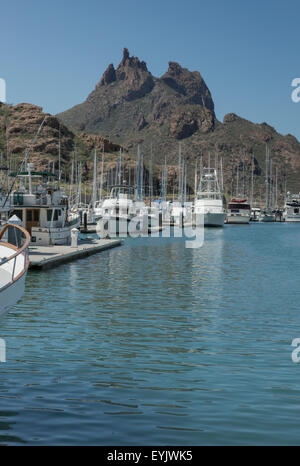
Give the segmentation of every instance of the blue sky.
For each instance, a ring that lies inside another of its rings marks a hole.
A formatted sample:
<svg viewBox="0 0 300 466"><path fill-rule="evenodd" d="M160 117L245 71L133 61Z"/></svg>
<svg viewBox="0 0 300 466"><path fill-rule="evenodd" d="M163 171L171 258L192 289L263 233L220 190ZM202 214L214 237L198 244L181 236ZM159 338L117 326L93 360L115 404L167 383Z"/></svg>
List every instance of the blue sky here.
<svg viewBox="0 0 300 466"><path fill-rule="evenodd" d="M12 0L1 4L0 53L0 78L5 78L7 85L7 99L8 103L30 102L41 106L50 113L57 113L83 101L94 88L109 63L119 64L123 47L127 47L131 53L146 61L149 69L157 77L167 71L168 61L176 61L188 69L200 71L213 96L217 116L221 121L226 113L233 112L255 122L268 122L283 134L292 133L300 140L300 101L297 105L291 101L291 83L293 78L300 77L299 40L300 3L294 0L281 1L272 0L216 0L212 1L192 0L122 0L60 0L43 1L31 0Z"/></svg>

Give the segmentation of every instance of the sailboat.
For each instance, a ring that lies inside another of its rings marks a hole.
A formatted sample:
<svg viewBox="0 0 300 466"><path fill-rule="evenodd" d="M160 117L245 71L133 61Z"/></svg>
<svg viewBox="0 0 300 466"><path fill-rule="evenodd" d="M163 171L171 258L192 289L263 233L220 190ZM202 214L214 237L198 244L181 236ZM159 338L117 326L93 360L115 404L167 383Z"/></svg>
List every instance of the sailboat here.
<svg viewBox="0 0 300 466"><path fill-rule="evenodd" d="M26 275L29 265L29 261L27 251L30 241L30 235L26 230L19 226L8 223L2 230L0 233L0 315L2 315L15 305L22 296L24 292Z"/></svg>
<svg viewBox="0 0 300 466"><path fill-rule="evenodd" d="M187 224L192 222L192 204L187 202L187 179L186 168L184 158L181 151L181 144L179 144L178 176L178 197L177 201L174 201L170 207L167 203L166 213L167 224L171 219L171 225L182 227Z"/></svg>
<svg viewBox="0 0 300 466"><path fill-rule="evenodd" d="M265 179L266 187L266 199L265 208L261 214L260 219L261 222L275 222L275 214L272 210L271 205L271 187L270 178L272 178L272 161L270 161L270 154L269 147L270 146L266 145L266 181Z"/></svg>
<svg viewBox="0 0 300 466"><path fill-rule="evenodd" d="M148 229L148 225L149 219L148 210L143 199L144 195L143 180L143 158L141 155L139 145L138 147L138 160L136 170L136 186L128 186L125 179L121 185L122 167L122 155L121 150L118 162L115 180L119 182L112 186L110 196L103 201L101 208L101 236L109 235L128 234L128 225L133 218L135 218L138 230L144 228L144 218L146 222L145 228Z"/></svg>
<svg viewBox="0 0 300 466"><path fill-rule="evenodd" d="M241 196L239 193L239 163L237 167L236 184L236 197L231 199L229 203L227 208L227 212L226 223L229 224L249 224L251 216L251 206L245 194L245 153L244 151L243 164L243 192Z"/></svg>
<svg viewBox="0 0 300 466"><path fill-rule="evenodd" d="M295 195L294 195L287 191L287 195L284 208L283 216L285 221L288 222L300 222L300 193Z"/></svg>

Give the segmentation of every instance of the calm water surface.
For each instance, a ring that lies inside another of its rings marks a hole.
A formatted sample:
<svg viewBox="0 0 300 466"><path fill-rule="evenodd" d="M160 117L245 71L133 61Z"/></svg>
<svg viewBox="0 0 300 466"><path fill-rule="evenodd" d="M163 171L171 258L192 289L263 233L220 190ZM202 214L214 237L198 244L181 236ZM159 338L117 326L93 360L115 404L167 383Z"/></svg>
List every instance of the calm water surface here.
<svg viewBox="0 0 300 466"><path fill-rule="evenodd" d="M300 364L293 363L291 357L291 340L300 336L300 225L270 224L254 224L249 226L226 226L223 230L206 230L204 247L197 249L186 249L182 239L150 239L127 240L122 247L44 272L29 272L24 299L0 321L0 336L7 341L7 362L0 364L0 444L83 444L114 445L293 444L300 444Z"/></svg>

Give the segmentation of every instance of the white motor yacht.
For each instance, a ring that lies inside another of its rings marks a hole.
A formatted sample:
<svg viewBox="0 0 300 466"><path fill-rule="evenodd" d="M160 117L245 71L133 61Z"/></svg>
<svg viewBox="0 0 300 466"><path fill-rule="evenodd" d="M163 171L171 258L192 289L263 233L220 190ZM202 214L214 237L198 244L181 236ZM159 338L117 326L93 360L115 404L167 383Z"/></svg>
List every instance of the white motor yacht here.
<svg viewBox="0 0 300 466"><path fill-rule="evenodd" d="M293 195L289 192L288 191L283 214L283 216L285 221L288 222L300 222L300 193L296 195Z"/></svg>
<svg viewBox="0 0 300 466"><path fill-rule="evenodd" d="M56 177L51 173L34 171L34 165L28 163L26 171L16 175L20 180L20 186L10 194L10 205L14 214L21 220L24 228L28 231L31 236L31 242L37 245L60 245L69 244L71 240L71 229L80 227L80 218L77 209L70 210L67 196L56 184L51 184L49 180Z"/></svg>
<svg viewBox="0 0 300 466"><path fill-rule="evenodd" d="M249 224L251 215L251 207L247 200L248 199L237 199L233 198L228 205L226 223L231 224Z"/></svg>
<svg viewBox="0 0 300 466"><path fill-rule="evenodd" d="M203 168L201 174L199 186L194 204L194 218L197 219L197 216L204 215L204 226L209 227L223 227L226 217L226 213L223 204L222 194L220 190L216 168ZM197 223L195 219L194 223Z"/></svg>

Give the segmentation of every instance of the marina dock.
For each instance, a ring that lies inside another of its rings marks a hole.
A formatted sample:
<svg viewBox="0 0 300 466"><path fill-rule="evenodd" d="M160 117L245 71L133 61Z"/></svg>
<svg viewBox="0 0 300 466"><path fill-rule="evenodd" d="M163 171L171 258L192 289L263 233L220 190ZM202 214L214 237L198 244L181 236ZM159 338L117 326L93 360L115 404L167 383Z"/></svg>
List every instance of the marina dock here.
<svg viewBox="0 0 300 466"><path fill-rule="evenodd" d="M74 247L67 245L43 246L30 246L29 251L29 258L30 262L29 267L31 269L46 269L58 266L60 264L83 258L121 245L123 240L117 239L100 239L88 238L83 240L78 241L78 246Z"/></svg>

